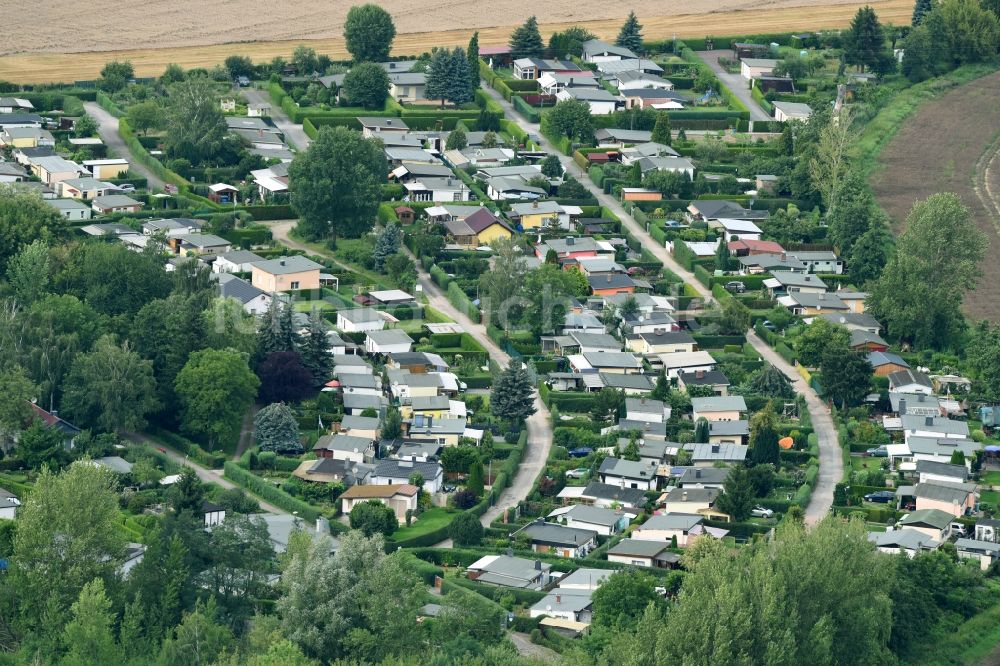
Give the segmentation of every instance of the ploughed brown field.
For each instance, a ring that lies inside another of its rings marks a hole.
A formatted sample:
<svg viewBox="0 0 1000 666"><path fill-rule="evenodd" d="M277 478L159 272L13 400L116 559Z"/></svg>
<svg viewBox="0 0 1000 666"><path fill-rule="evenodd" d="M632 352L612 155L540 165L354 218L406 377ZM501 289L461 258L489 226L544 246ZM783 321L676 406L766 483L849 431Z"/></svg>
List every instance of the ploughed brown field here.
<svg viewBox="0 0 1000 666"><path fill-rule="evenodd" d="M296 44L305 43L336 58L346 55L341 36L344 17L352 2L317 2L299 0L265 3L254 0L101 0L26 4L21 0L0 0L3 34L0 44L0 80L19 82L54 82L93 79L108 59L121 56L132 60L138 75L158 75L167 63L175 62L185 67L212 66L235 52L263 61L278 55L288 56ZM473 30L479 30L481 45L505 45L512 28L536 13L545 39L554 30L581 24L602 38L613 38L630 8L638 12L647 39L805 31L846 26L858 7L871 3L884 23L909 24L913 0L878 0L868 3L851 0L697 0L668 5L659 0L635 0L630 3L610 3L597 0L509 0L487 4L479 0L382 0L394 17L398 33L394 51L399 54L419 54L435 46L466 45Z"/></svg>
<svg viewBox="0 0 1000 666"><path fill-rule="evenodd" d="M904 124L882 152L879 159L879 169L871 180L878 201L897 224L896 231L902 231L902 223L915 201L937 192L949 191L957 193L972 212L977 225L988 235L990 246L982 266L983 276L977 289L965 296L964 309L973 318L1000 322L1000 165L1000 103L1000 73L995 73L956 88L926 103Z"/></svg>

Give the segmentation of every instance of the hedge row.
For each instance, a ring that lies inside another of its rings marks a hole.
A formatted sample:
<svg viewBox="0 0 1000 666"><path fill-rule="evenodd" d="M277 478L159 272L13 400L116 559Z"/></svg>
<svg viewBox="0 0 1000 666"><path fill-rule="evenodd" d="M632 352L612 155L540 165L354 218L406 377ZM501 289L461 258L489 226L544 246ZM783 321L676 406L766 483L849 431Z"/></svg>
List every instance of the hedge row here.
<svg viewBox="0 0 1000 666"><path fill-rule="evenodd" d="M478 308L461 289L456 282L452 282L447 286L446 295L449 301L460 311L467 316L474 322L480 321L481 316Z"/></svg>
<svg viewBox="0 0 1000 666"><path fill-rule="evenodd" d="M270 482L243 469L235 461L227 461L224 466L224 476L231 481L258 496L262 499L290 513L296 513L306 521L315 522L322 514L318 509L276 487Z"/></svg>
<svg viewBox="0 0 1000 666"><path fill-rule="evenodd" d="M541 118L540 111L527 103L521 96L513 96L511 99L513 108L521 114L529 123L539 123Z"/></svg>

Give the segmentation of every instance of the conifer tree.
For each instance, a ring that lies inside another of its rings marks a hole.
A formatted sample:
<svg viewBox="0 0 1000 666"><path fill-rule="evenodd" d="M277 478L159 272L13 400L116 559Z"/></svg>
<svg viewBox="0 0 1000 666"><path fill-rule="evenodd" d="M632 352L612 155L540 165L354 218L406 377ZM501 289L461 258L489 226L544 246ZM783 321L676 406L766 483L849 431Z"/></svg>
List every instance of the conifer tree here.
<svg viewBox="0 0 1000 666"><path fill-rule="evenodd" d="M479 34L477 30L471 38L466 52L466 56L468 63L470 83L473 90L479 89L480 85L479 58Z"/></svg>
<svg viewBox="0 0 1000 666"><path fill-rule="evenodd" d="M533 389L528 378L527 372L519 361L511 359L509 365L499 376L494 384L491 394L490 407L494 416L515 423L522 421L535 412L533 401Z"/></svg>
<svg viewBox="0 0 1000 666"><path fill-rule="evenodd" d="M310 316L309 322L306 333L302 340L298 351L303 365L312 374L315 386L319 386L328 380L333 367L332 358L332 351L326 327L318 309L314 309Z"/></svg>
<svg viewBox="0 0 1000 666"><path fill-rule="evenodd" d="M511 57L515 59L527 57L539 57L543 56L544 46L539 30L536 17L532 16L527 19L523 25L515 29L510 38L509 43L511 51Z"/></svg>
<svg viewBox="0 0 1000 666"><path fill-rule="evenodd" d="M637 54L641 53L642 49L642 37L641 33L642 27L638 20L634 11L631 11L625 22L622 26L614 44L628 49Z"/></svg>

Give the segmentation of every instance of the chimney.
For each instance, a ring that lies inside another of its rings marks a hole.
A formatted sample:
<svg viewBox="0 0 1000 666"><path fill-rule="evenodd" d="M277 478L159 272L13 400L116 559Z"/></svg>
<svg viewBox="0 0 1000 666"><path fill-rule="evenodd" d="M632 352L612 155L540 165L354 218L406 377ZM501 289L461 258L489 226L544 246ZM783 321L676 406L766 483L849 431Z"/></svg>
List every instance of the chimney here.
<svg viewBox="0 0 1000 666"><path fill-rule="evenodd" d="M542 568L540 560L535 560L534 563L534 569L538 571L542 571Z"/></svg>
<svg viewBox="0 0 1000 666"><path fill-rule="evenodd" d="M567 246L570 246L575 244L575 237L570 236L566 238L565 242Z"/></svg>
<svg viewBox="0 0 1000 666"><path fill-rule="evenodd" d="M688 498L688 494L686 490L685 489L682 493L682 501L685 502L686 502Z"/></svg>
<svg viewBox="0 0 1000 666"><path fill-rule="evenodd" d="M285 259L280 259L279 261L279 265L281 266L285 266L286 264L286 263Z"/></svg>
<svg viewBox="0 0 1000 666"><path fill-rule="evenodd" d="M717 444L712 444L711 447L711 452L714 453L719 453L720 449L719 445Z"/></svg>
<svg viewBox="0 0 1000 666"><path fill-rule="evenodd" d="M391 126L392 124L392 120L391 118L386 120L386 124L387 126Z"/></svg>
<svg viewBox="0 0 1000 666"><path fill-rule="evenodd" d="M695 374L697 379L703 379L705 375L705 374L704 370L696 370Z"/></svg>
<svg viewBox="0 0 1000 666"><path fill-rule="evenodd" d="M929 416L925 417L925 425L928 426L933 426L934 422L934 418L932 416Z"/></svg>
<svg viewBox="0 0 1000 666"><path fill-rule="evenodd" d="M532 208L538 209L537 208L539 207L539 203L536 199L532 204Z"/></svg>
<svg viewBox="0 0 1000 666"><path fill-rule="evenodd" d="M702 474L702 472L700 468L695 470L695 478L701 478Z"/></svg>
<svg viewBox="0 0 1000 666"><path fill-rule="evenodd" d="M905 399L900 399L899 402L899 413L901 416L906 414L906 410L907 404Z"/></svg>

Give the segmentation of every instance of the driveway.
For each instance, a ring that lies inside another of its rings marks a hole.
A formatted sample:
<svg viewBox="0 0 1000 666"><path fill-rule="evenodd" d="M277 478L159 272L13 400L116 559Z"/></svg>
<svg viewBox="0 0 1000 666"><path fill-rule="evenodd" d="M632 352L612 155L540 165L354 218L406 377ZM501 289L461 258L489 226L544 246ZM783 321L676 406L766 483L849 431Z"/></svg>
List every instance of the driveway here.
<svg viewBox="0 0 1000 666"><path fill-rule="evenodd" d="M284 134L286 142L291 146L301 151L306 150L310 143L309 137L305 134L302 125L294 124L280 106L274 104L267 92L254 88L246 88L241 90L248 103L266 104L270 105L270 118L274 123Z"/></svg>
<svg viewBox="0 0 1000 666"><path fill-rule="evenodd" d="M805 521L807 525L812 525L820 521L828 512L833 503L834 486L841 481L844 474L842 452L830 410L792 365L787 362L751 329L746 336L748 341L764 359L776 367L791 380L796 393L804 396L814 431L817 435L819 447L819 474L809 503L805 510Z"/></svg>
<svg viewBox="0 0 1000 666"><path fill-rule="evenodd" d="M711 68L721 83L729 89L748 109L750 113L750 119L756 121L765 121L774 120L752 97L750 93L749 82L739 74L731 74L726 71L719 62L719 57L733 57L733 51L726 49L720 49L709 51L700 51L695 54Z"/></svg>
<svg viewBox="0 0 1000 666"><path fill-rule="evenodd" d="M521 632L515 632L513 631L509 633L509 638L521 656L553 663L560 661L562 656L545 646L538 645L532 642L529 635Z"/></svg>
<svg viewBox="0 0 1000 666"><path fill-rule="evenodd" d="M84 106L87 113L97 121L99 135L109 150L109 158L112 153L129 161L129 171L137 173L147 180L149 190L163 189L164 181L157 176L134 156L119 134L119 120L94 102L85 102Z"/></svg>
<svg viewBox="0 0 1000 666"><path fill-rule="evenodd" d="M515 505L528 496L536 479L543 469L549 455L553 438L549 411L536 393L534 404L536 411L526 422L528 434L527 444L516 475L509 486L501 493L495 505L486 511L481 517L482 525L487 526L503 513L505 508ZM487 335L486 328L481 322L474 322L454 307L418 263L418 281L431 307L457 322L484 347L492 358L503 368L509 363L510 356L504 351ZM274 239L293 249L316 251L292 239L289 234L296 221L278 221L265 223L271 229ZM324 256L336 262L329 253L321 252ZM346 265L337 262L343 268L350 270ZM406 249L411 258L416 258Z"/></svg>
<svg viewBox="0 0 1000 666"><path fill-rule="evenodd" d="M169 458L176 463L193 469L200 480L205 483L217 485L225 489L241 488L224 478L221 470L210 470L193 463L185 456L175 450L165 446L160 442L140 433L128 433L124 437L132 442L146 444L163 453ZM263 511L276 515L291 515L286 511L264 501L248 492L251 497L257 501Z"/></svg>

